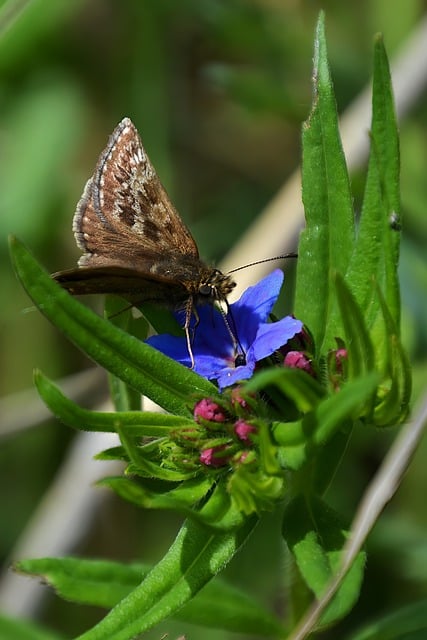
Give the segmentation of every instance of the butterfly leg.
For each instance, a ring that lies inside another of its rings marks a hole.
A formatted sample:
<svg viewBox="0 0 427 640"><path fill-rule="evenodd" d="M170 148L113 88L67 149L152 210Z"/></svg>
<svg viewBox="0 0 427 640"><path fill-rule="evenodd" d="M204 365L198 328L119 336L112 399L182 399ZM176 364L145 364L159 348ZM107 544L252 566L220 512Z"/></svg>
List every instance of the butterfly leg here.
<svg viewBox="0 0 427 640"><path fill-rule="evenodd" d="M186 304L185 313L185 322L184 329L186 337L187 347L190 358L191 364L191 369L194 369L195 364L194 355L192 349L192 339L190 323L193 312L196 318L196 326L199 320L197 312L194 307L193 297L189 297L189 298Z"/></svg>
<svg viewBox="0 0 427 640"><path fill-rule="evenodd" d="M246 363L246 355L244 350L240 342L235 324L228 301L225 298L223 301L225 305L226 309L225 311L221 305L219 308L222 316L227 330L232 341L235 361L235 367L247 364ZM231 319L229 323L228 317Z"/></svg>

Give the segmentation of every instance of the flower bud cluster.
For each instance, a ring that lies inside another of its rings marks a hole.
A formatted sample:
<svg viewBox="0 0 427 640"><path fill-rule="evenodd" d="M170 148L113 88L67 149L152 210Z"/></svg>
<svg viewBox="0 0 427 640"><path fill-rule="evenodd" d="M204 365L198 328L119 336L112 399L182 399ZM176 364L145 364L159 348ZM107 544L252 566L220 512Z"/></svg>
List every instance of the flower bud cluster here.
<svg viewBox="0 0 427 640"><path fill-rule="evenodd" d="M244 463L248 464L254 460L254 455L247 455L254 450L258 430L256 414L257 400L247 394L242 394L241 387L236 387L223 393L220 398L215 399L207 397L200 399L193 407L194 422L190 425L169 430L168 438L164 438L159 446L163 466L171 470L186 473L205 471L209 468L212 471L234 468Z"/></svg>
<svg viewBox="0 0 427 640"><path fill-rule="evenodd" d="M221 403L211 398L204 398L195 404L193 415L197 424L205 429L205 439L199 443L199 462L206 467L215 468L227 467L245 462L256 438L257 428L251 412L250 401L240 395L240 390L237 386L230 392L229 398L221 397Z"/></svg>

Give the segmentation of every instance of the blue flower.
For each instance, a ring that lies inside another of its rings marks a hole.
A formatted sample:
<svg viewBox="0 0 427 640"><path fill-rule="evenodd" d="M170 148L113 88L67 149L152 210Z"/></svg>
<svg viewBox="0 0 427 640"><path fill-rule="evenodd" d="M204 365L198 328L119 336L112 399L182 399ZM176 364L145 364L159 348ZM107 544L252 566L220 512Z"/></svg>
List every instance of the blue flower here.
<svg viewBox="0 0 427 640"><path fill-rule="evenodd" d="M245 364L236 364L235 346L221 314L218 310L209 306L198 307L197 311L199 318L192 345L195 362L194 370L205 378L217 381L219 388L223 388L252 376L256 363L276 351L302 330L302 322L289 316L271 324L266 322L279 294L284 276L282 271L277 269L255 285L246 290L238 301L230 305L230 312L226 315L229 325L236 336L244 355ZM165 334L151 337L146 342L175 360L189 367L191 363L185 338Z"/></svg>

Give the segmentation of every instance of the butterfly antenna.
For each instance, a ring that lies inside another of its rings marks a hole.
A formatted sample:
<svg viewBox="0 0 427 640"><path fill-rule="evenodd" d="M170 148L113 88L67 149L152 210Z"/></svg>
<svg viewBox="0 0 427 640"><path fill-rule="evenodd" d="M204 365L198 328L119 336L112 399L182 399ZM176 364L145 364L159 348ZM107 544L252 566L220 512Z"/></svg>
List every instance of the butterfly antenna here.
<svg viewBox="0 0 427 640"><path fill-rule="evenodd" d="M35 305L31 305L33 306L23 308L20 313L24 315L35 311L38 309L36 308L43 309L45 305L41 304L37 306Z"/></svg>
<svg viewBox="0 0 427 640"><path fill-rule="evenodd" d="M299 254L295 253L289 253L287 254L281 255L252 262L242 266L232 269L228 273L230 274L256 265L265 263L273 261L281 260L291 258L297 258Z"/></svg>

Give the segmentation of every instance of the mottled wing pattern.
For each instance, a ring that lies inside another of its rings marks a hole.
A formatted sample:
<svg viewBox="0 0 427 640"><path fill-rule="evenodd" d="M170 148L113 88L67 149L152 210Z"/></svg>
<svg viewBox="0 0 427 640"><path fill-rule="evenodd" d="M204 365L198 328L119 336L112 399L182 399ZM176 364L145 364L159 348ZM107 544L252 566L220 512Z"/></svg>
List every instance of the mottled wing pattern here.
<svg viewBox="0 0 427 640"><path fill-rule="evenodd" d="M94 293L112 293L120 295L134 304L152 302L185 310L185 331L192 367L194 362L191 344L190 322L196 304L224 301L235 285L230 276L206 265L200 260L196 244L171 202L144 150L138 133L130 119L124 118L115 129L98 161L94 174L87 183L74 215L73 228L77 243L83 254L79 261L79 268L52 274L65 289L76 295ZM235 345L237 341L226 323Z"/></svg>
<svg viewBox="0 0 427 640"><path fill-rule="evenodd" d="M105 149L100 156L93 176L87 183L77 207L73 222L73 229L77 243L84 253L79 262L80 266L102 267L111 266L135 266L141 272L153 270L159 258L167 254L171 257L184 256L198 260L199 256L195 241L172 204L143 147L139 134L129 118L124 118L113 132Z"/></svg>

